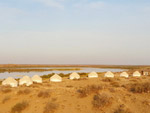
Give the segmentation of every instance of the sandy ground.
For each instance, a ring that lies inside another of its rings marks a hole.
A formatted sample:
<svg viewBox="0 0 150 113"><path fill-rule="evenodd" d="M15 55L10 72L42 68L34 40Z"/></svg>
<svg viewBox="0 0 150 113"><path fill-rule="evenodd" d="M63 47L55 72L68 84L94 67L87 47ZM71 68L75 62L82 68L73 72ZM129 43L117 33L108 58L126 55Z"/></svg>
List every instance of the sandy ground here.
<svg viewBox="0 0 150 113"><path fill-rule="evenodd" d="M11 113L12 108L18 103L24 101L28 102L29 105L23 110L22 109L22 113L44 113L44 109L47 103L50 102L54 105L56 105L56 108L51 112L60 113L150 113L150 93L134 93L130 91L125 87L123 87L129 84L135 83L150 82L150 76L145 76L137 78L129 77L131 78L126 78L116 77L112 79L110 81L103 77L104 76L99 75L99 78L83 78L80 80L70 80L66 78L63 78L63 82L59 83L55 83L49 82L49 80L48 79L44 80L44 83L40 84L32 84L34 85L28 87L24 86L20 86L16 88L12 88L4 87L0 85L0 113ZM100 94L104 93L110 96L111 101L107 104L99 108L94 107L92 102L93 100L93 96L97 94L97 93ZM84 88L92 85L99 86L103 88L97 91L99 92L92 92L90 93L86 96L81 98L79 94L81 94L76 90ZM48 97L39 97L38 95L40 91L49 91L50 96ZM127 110L131 112L114 112L120 107L118 106L123 106L123 110ZM25 90L25 89L29 90L29 93L25 94L19 94L17 93L21 90Z"/></svg>

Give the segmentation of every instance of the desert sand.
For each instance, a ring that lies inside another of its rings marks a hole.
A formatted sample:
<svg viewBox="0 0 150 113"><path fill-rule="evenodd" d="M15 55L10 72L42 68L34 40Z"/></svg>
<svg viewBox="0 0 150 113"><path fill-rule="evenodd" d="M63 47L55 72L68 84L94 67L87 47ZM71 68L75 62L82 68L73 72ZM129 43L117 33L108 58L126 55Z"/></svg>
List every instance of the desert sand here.
<svg viewBox="0 0 150 113"><path fill-rule="evenodd" d="M69 80L68 78L64 77L62 82L58 83L49 82L49 79L44 79L42 84L34 84L28 87L26 86L20 86L16 88L12 88L0 85L0 113L13 113L17 112L26 113L54 113L52 112L59 113L150 113L150 76L134 77L125 78L117 76L114 78L106 78L102 75L99 75L99 78L91 78L83 77L78 80ZM116 75L120 75L117 72Z"/></svg>

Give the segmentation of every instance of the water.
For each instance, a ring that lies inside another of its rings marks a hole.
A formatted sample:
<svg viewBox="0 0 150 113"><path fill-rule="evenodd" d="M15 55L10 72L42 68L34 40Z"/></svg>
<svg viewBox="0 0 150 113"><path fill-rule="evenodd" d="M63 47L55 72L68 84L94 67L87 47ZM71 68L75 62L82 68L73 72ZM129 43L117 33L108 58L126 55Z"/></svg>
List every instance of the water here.
<svg viewBox="0 0 150 113"><path fill-rule="evenodd" d="M36 75L40 75L40 76L49 74L54 73L58 73L56 74L62 73L66 74L74 72L76 72L83 73L81 72L86 73L88 73L93 71L98 72L108 72L106 71L119 72L125 70L123 69L114 69L100 68L87 68L81 67L81 70L71 71L51 71L37 72L16 72L10 73L6 72L4 73L0 73L0 79L4 79L8 77L19 78L20 78L25 75L32 77L32 76L38 74ZM54 67L52 68L48 68L50 69L54 69L59 68L60 69L61 68L62 70L62 67ZM48 69L46 68L45 68L43 69ZM78 66L77 68L79 68ZM63 69L65 69L64 67Z"/></svg>

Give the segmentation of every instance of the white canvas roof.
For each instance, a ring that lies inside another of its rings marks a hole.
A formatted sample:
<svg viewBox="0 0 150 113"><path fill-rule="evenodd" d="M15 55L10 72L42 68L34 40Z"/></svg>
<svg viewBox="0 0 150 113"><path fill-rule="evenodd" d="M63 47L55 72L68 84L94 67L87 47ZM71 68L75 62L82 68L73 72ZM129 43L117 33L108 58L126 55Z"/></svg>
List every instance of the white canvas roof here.
<svg viewBox="0 0 150 113"><path fill-rule="evenodd" d="M53 82L62 82L62 77L61 77L57 74L53 75L51 78L50 76L50 81Z"/></svg>
<svg viewBox="0 0 150 113"><path fill-rule="evenodd" d="M107 74L106 72L104 76L107 77L114 77L114 74L110 71L107 72Z"/></svg>
<svg viewBox="0 0 150 113"><path fill-rule="evenodd" d="M34 75L31 79L33 80L31 81L38 83L42 83L42 78L38 75Z"/></svg>
<svg viewBox="0 0 150 113"><path fill-rule="evenodd" d="M12 87L17 87L18 86L18 82L13 78L11 77L9 77L3 81L2 84L2 85L6 86L4 85L8 85Z"/></svg>
<svg viewBox="0 0 150 113"><path fill-rule="evenodd" d="M25 76L19 80L19 85L23 85L26 84L24 85L29 86L33 84L33 82L29 76Z"/></svg>
<svg viewBox="0 0 150 113"><path fill-rule="evenodd" d="M140 75L142 74L137 71L136 70L133 74L134 77L137 77L142 76Z"/></svg>
<svg viewBox="0 0 150 113"><path fill-rule="evenodd" d="M128 73L127 72L123 72L119 75L122 77L127 77L125 78L129 77Z"/></svg>
<svg viewBox="0 0 150 113"><path fill-rule="evenodd" d="M70 73L69 79L79 79L80 77L80 75L78 73L74 72L71 74Z"/></svg>
<svg viewBox="0 0 150 113"><path fill-rule="evenodd" d="M93 71L94 72L89 73L88 76L90 78L97 78L98 76L98 74L97 73Z"/></svg>

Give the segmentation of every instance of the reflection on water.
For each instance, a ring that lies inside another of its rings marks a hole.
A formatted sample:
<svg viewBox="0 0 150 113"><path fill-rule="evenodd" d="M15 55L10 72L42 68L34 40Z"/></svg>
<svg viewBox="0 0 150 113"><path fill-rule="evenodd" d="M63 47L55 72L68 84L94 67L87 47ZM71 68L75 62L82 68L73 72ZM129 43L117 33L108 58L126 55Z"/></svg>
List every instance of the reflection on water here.
<svg viewBox="0 0 150 113"><path fill-rule="evenodd" d="M38 72L16 72L10 73L6 72L4 73L0 73L0 79L3 79L8 77L19 78L20 78L25 75L30 76L30 77L36 74L42 76L42 75L46 75L52 73L58 73L56 74L62 73L66 74L74 72L77 72L82 73L83 72L88 73L93 71L98 72L104 72L108 71L117 72L123 71L125 69L114 69L100 68L83 68L82 66L81 70L71 71L52 71ZM57 67L54 67L51 69L55 68ZM79 68L78 66L77 68Z"/></svg>

